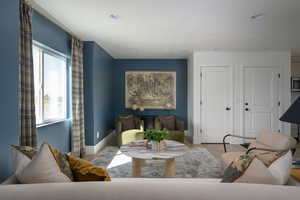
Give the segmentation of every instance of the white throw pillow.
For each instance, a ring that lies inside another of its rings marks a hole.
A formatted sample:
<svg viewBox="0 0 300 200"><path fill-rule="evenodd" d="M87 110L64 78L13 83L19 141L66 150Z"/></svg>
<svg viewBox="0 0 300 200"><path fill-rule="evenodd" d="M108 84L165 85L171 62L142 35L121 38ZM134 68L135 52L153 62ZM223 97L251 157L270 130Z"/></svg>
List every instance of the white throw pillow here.
<svg viewBox="0 0 300 200"><path fill-rule="evenodd" d="M236 183L246 183L265 184L271 184L276 185L277 183L276 181L266 166L261 161L256 158L255 157L244 173L238 179L233 182Z"/></svg>
<svg viewBox="0 0 300 200"><path fill-rule="evenodd" d="M276 160L270 165L268 169L273 176L277 183L278 184L283 185L287 184L288 180L290 176L290 172L292 167L292 155L291 151L287 152L287 153Z"/></svg>
<svg viewBox="0 0 300 200"><path fill-rule="evenodd" d="M48 144L44 143L41 147L38 153L34 156L32 160L24 169L19 172L16 173L16 176L19 181L24 184L39 183L61 182L71 182L70 178L69 178L64 174L61 171L54 157L49 148Z"/></svg>
<svg viewBox="0 0 300 200"><path fill-rule="evenodd" d="M33 155L37 152L36 149L32 148L33 147L19 146L11 145L12 157L12 164L13 172L16 173L20 172L22 170L31 162ZM27 156L26 154L27 152Z"/></svg>

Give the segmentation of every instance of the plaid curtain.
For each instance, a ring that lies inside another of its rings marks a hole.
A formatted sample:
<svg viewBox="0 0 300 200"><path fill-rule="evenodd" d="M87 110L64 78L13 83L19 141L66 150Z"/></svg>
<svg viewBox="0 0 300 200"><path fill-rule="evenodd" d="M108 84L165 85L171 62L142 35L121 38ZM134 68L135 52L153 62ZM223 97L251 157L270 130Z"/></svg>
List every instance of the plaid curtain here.
<svg viewBox="0 0 300 200"><path fill-rule="evenodd" d="M24 146L28 146L37 147L36 121L35 114L34 89L34 82L32 50L32 38L31 17L32 11L30 7L20 1L20 14L19 12L20 20L20 32L19 51L19 55L20 85L20 110L21 126L21 130L20 145Z"/></svg>
<svg viewBox="0 0 300 200"><path fill-rule="evenodd" d="M79 157L83 157L85 154L85 139L84 118L84 85L83 81L84 77L83 66L83 42L72 37L72 154Z"/></svg>

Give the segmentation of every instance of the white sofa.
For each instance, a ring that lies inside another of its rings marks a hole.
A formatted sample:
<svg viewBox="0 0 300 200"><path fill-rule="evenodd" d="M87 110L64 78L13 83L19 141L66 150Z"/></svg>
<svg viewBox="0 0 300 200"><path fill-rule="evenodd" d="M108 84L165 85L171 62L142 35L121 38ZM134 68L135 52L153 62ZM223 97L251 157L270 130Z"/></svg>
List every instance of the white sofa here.
<svg viewBox="0 0 300 200"><path fill-rule="evenodd" d="M133 200L137 199L146 200L181 200L185 199L190 200L194 199L203 200L241 200L239 199L248 200L258 199L265 200L281 200L285 199L292 200L298 200L300 195L300 187L288 186L261 185L259 184L241 184L219 183L219 179L154 179L124 178L122 179L115 179L111 182L99 182L55 183L33 184L8 184L13 182L13 180L5 183L9 185L0 185L0 199L3 200L48 200L52 199L59 200L122 200Z"/></svg>

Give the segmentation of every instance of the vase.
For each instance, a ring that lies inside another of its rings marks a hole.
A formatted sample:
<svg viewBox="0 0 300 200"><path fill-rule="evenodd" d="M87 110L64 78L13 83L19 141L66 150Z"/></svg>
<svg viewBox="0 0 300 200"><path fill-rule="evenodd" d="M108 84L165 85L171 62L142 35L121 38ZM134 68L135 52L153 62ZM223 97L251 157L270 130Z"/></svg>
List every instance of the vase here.
<svg viewBox="0 0 300 200"><path fill-rule="evenodd" d="M161 151L164 147L165 142L163 141L151 141L151 149L155 151Z"/></svg>

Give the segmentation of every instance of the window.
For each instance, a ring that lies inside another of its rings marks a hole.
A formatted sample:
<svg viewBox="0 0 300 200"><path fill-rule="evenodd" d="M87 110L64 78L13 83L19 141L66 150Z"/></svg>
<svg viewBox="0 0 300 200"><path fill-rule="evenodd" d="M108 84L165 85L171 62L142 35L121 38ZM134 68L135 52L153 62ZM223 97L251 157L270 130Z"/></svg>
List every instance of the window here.
<svg viewBox="0 0 300 200"><path fill-rule="evenodd" d="M67 58L54 51L48 49L39 45L34 44L33 47L34 78L35 90L35 98L36 120L36 124L41 124L53 122L65 119L67 118Z"/></svg>

